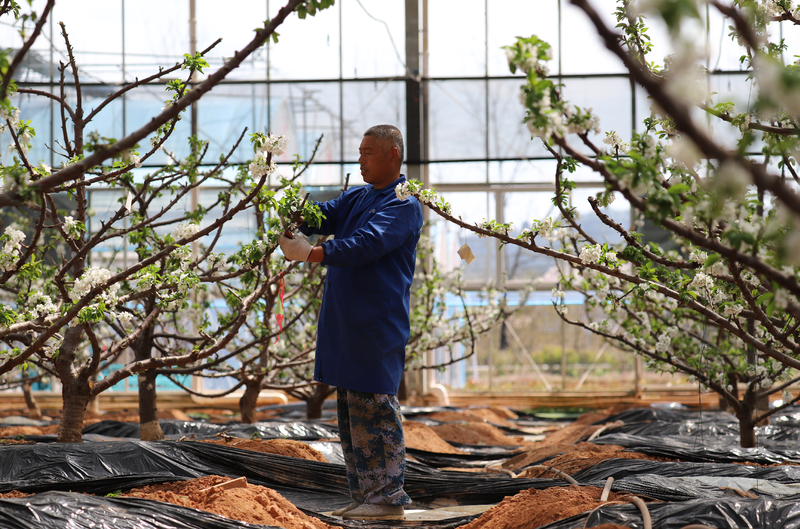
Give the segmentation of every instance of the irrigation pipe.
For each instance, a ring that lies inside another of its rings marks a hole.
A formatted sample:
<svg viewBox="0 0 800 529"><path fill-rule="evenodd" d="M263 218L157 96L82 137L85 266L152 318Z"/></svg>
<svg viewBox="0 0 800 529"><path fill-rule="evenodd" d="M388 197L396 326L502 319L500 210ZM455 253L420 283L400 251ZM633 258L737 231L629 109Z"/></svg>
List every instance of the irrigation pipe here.
<svg viewBox="0 0 800 529"><path fill-rule="evenodd" d="M615 479L611 476L609 476L607 480L604 488L601 495L600 501L603 502L607 501L609 495L611 491L611 487Z"/></svg>
<svg viewBox="0 0 800 529"><path fill-rule="evenodd" d="M513 478L519 477L510 470L503 468L500 465L503 463L496 463L492 464L486 465L484 469L488 471L494 472L503 473Z"/></svg>
<svg viewBox="0 0 800 529"><path fill-rule="evenodd" d="M552 471L558 477L562 477L566 481L572 485L580 485L577 481L569 475L557 468L544 465L535 465L527 467L526 466L526 470L531 469L539 469L548 471Z"/></svg>
<svg viewBox="0 0 800 529"><path fill-rule="evenodd" d="M587 440L587 442L590 442L597 438L600 434L609 429L625 425L624 421L616 421L612 423L607 423L593 433Z"/></svg>
<svg viewBox="0 0 800 529"><path fill-rule="evenodd" d="M589 523L592 515L603 506L624 503L632 503L639 508L643 518L643 523L644 529L652 529L652 523L649 511L645 503L641 498L634 496L626 496L614 501L608 502L598 506L591 511L587 517L584 523L583 529L587 529ZM710 527L702 525L691 525L681 528L684 529L715 529Z"/></svg>

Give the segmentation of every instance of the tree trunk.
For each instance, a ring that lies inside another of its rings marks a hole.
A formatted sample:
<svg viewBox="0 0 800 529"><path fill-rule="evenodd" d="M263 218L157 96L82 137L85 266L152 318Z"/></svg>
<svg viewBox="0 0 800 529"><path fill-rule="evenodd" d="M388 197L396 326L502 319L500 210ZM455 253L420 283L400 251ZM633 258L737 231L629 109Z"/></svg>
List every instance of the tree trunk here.
<svg viewBox="0 0 800 529"><path fill-rule="evenodd" d="M144 441L152 441L164 439L164 435L159 423L158 416L156 386L156 380L157 374L155 370L147 370L138 374L139 392L140 439Z"/></svg>
<svg viewBox="0 0 800 529"><path fill-rule="evenodd" d="M740 417L739 421L740 437L740 444L742 448L751 448L756 447L755 425L752 420L742 420Z"/></svg>
<svg viewBox="0 0 800 529"><path fill-rule="evenodd" d="M140 432L140 439L144 441L151 441L164 439L164 435L158 420L158 414L156 384L157 372L153 370L148 370L138 374L138 385ZM154 327L152 323L142 333L140 338L134 342L135 361L142 361L152 358L152 346ZM146 314L150 312L155 308L155 299L152 295L145 303Z"/></svg>
<svg viewBox="0 0 800 529"><path fill-rule="evenodd" d="M322 417L322 411L325 399L334 391L330 386L320 383L314 387L314 391L310 398L306 401L307 407L307 419L318 419Z"/></svg>
<svg viewBox="0 0 800 529"><path fill-rule="evenodd" d="M23 392L28 412L28 417L31 419L38 420L42 419L42 415L41 410L32 393L32 383L30 379L26 379L23 383Z"/></svg>
<svg viewBox="0 0 800 529"><path fill-rule="evenodd" d="M62 411L57 443L82 442L82 433L84 414L91 395L92 384L88 376L78 372L75 365L77 361L75 352L82 339L83 329L79 326L74 326L67 329L54 366L62 385Z"/></svg>
<svg viewBox="0 0 800 529"><path fill-rule="evenodd" d="M246 379L245 384L245 390L243 395L240 399L239 404L241 416L241 422L248 424L257 423L256 412L257 400L261 390L261 385L263 380L263 376L257 376L255 377Z"/></svg>

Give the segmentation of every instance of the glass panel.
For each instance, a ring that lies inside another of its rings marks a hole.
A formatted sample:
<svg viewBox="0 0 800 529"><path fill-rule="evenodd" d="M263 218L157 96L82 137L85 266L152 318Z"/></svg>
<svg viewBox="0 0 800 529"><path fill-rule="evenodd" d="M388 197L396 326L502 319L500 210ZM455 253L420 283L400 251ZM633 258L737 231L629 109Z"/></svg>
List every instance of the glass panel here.
<svg viewBox="0 0 800 529"><path fill-rule="evenodd" d="M566 1L562 0L562 74L614 73L626 71L621 61L606 48L595 27L584 12ZM617 24L613 14L616 6L616 0L593 0L591 3L607 26L612 28Z"/></svg>
<svg viewBox="0 0 800 529"><path fill-rule="evenodd" d="M520 88L525 80L490 80L489 91L489 158L513 158L550 157L549 153L544 147L540 138L531 138L531 133L523 122L525 114L525 108L519 101Z"/></svg>
<svg viewBox="0 0 800 529"><path fill-rule="evenodd" d="M33 165L37 165L40 160L51 166L59 166L63 160L63 157L56 155L46 147L55 145L50 131L51 119L51 107L53 108L56 130L58 134L57 138L61 138L61 130L58 124L60 120L57 107L51 103L50 99L42 96L25 94L17 94L12 99L12 104L20 109L20 119L25 121L30 120L36 134L31 140L31 149L27 154L28 161ZM13 165L13 158L19 156L10 154L8 147L14 143L10 133L6 132L0 135L0 155L3 165ZM37 86L36 90L48 91L48 87ZM58 149L60 153L63 149Z"/></svg>
<svg viewBox="0 0 800 529"><path fill-rule="evenodd" d="M587 200L589 196L596 196L599 192L604 192L605 188L580 188L572 191L572 205L577 208L580 215L579 222L584 230L601 244L606 243L615 244L623 241L622 237L614 230L603 223L594 212ZM608 207L599 209L604 213L627 229L630 229L630 204L618 193L614 193L615 199Z"/></svg>
<svg viewBox="0 0 800 529"><path fill-rule="evenodd" d="M736 112L742 112L747 110L752 98L755 94L753 82L746 79L747 73L740 74L719 74L710 76L710 91L718 93L711 98L714 104L722 102L733 102L736 106ZM739 129L719 119L709 116L702 116L708 120L712 128L712 137L726 148L731 149L736 149L738 139L742 138ZM760 150L760 142L751 149L755 151Z"/></svg>
<svg viewBox="0 0 800 529"><path fill-rule="evenodd" d="M489 167L489 176L490 182L497 183L544 183L553 184L557 164L555 160L528 160L524 161L490 162Z"/></svg>
<svg viewBox="0 0 800 529"><path fill-rule="evenodd" d="M550 44L553 54L553 59L550 64L551 73L557 73L558 63L558 0L538 0L534 2L527 0L504 0L500 2L494 0L488 3L488 72L490 76L506 76L511 75L503 46L508 46L515 42L517 36L528 37L533 34ZM516 75L525 76L518 71Z"/></svg>
<svg viewBox="0 0 800 529"><path fill-rule="evenodd" d="M428 2L428 9L429 31L428 30L429 77L447 77L486 76L486 35L485 0L460 0L456 10L451 2Z"/></svg>
<svg viewBox="0 0 800 529"><path fill-rule="evenodd" d="M589 138L598 148L603 146L602 141L608 131L617 131L625 142L629 142L632 130L632 124L631 105L632 101L631 86L629 79L625 77L615 77L611 78L573 78L564 80L564 88L563 93L566 101L583 109L591 109L594 114L599 117L601 130L600 134L590 133ZM582 152L589 153L589 149L585 147L577 136L571 135L567 140L575 147L580 147Z"/></svg>
<svg viewBox="0 0 800 529"><path fill-rule="evenodd" d="M219 38L223 39L205 57L213 71L221 67L224 58L233 56L235 52L242 49L254 36L252 29L259 27L268 16L264 0L237 0L235 9L220 9L219 2L214 0L196 0L196 24L198 50L203 50ZM240 66L227 75L225 79L266 79L266 45L257 50ZM281 44L283 46L283 32L279 29Z"/></svg>
<svg viewBox="0 0 800 529"><path fill-rule="evenodd" d="M737 44L735 39L731 38L729 26L732 25L730 19L721 15L713 6L709 11L709 23L708 40L710 48L709 71L737 71L743 68L739 60L741 56L746 55L745 49ZM779 24L770 24L770 34L777 39L779 31ZM796 32L792 29L784 35L788 37ZM789 53L786 57L791 57L793 53Z"/></svg>
<svg viewBox="0 0 800 529"><path fill-rule="evenodd" d="M304 160L308 160L319 137L323 137L315 159L321 162L340 161L340 88L339 83L301 83L272 84L269 89L269 127L273 132L285 134L289 141L286 153L278 161L291 161L296 153Z"/></svg>
<svg viewBox="0 0 800 529"><path fill-rule="evenodd" d="M65 63L68 61L65 42L58 22L63 22L73 49L82 82L94 82L103 81L118 82L122 80L121 64L122 42L122 17L121 2L110 2L106 0L78 0L72 2L56 4L51 15L53 19L54 44L57 51L53 57L57 67L59 59ZM44 45L47 41L42 35L40 44ZM72 76L67 74L67 81L72 83ZM86 20L89 12L93 23ZM59 74L56 68L54 75L57 79ZM163 6L159 13L165 16ZM49 64L49 53L47 59Z"/></svg>
<svg viewBox="0 0 800 529"><path fill-rule="evenodd" d="M183 60L183 53L189 53L189 3L185 1L175 2L165 2L161 0L138 0L126 3L125 17L126 31L126 64L127 80L131 81L137 77L141 79L157 72L159 66L169 67ZM198 40L198 47L201 51L212 42L202 42ZM185 70L179 74L186 74Z"/></svg>
<svg viewBox="0 0 800 529"><path fill-rule="evenodd" d="M210 142L204 161L212 164L217 163L221 154L227 155L236 143L245 128L248 129L234 154L230 159L230 163L241 163L253 157L249 134L256 132L266 132L266 85L245 84L237 85L220 85L203 97L198 103L198 137ZM291 154L287 153L281 158L290 160Z"/></svg>
<svg viewBox="0 0 800 529"><path fill-rule="evenodd" d="M334 6L317 13L314 17L307 16L303 21L295 15L288 16L278 29L279 37L279 44L269 43L270 77L274 79L330 79L339 77L339 8ZM271 19L283 6L283 2L274 2L270 5ZM263 18L259 18L259 24L263 23Z"/></svg>
<svg viewBox="0 0 800 529"><path fill-rule="evenodd" d="M486 155L486 119L485 112L486 82L481 81L445 81L431 82L429 90L429 127L430 133L429 160L468 159L484 159Z"/></svg>
<svg viewBox="0 0 800 529"><path fill-rule="evenodd" d="M161 113L164 106L164 102L170 98L163 85L143 86L129 92L126 98L126 126L128 131L136 130L143 126L153 118ZM191 110L186 108L169 139L164 143L164 148L171 152L179 160L186 157L190 152L187 139L191 134ZM149 166L154 165L171 163L169 157L160 149L144 163ZM151 149L150 138L154 137L154 133L139 142L139 151L142 156Z"/></svg>
<svg viewBox="0 0 800 529"><path fill-rule="evenodd" d="M342 76L346 78L358 78L404 76L406 72L405 62L406 58L405 45L405 2L387 2L383 0L343 0L341 4L343 33L342 38Z"/></svg>
<svg viewBox="0 0 800 529"><path fill-rule="evenodd" d="M484 162L465 162L461 163L435 163L429 165L429 180L431 184L444 183L485 183L487 180L487 164Z"/></svg>
<svg viewBox="0 0 800 529"><path fill-rule="evenodd" d="M483 282L495 279L495 256L497 252L497 241L490 238L480 238L472 232L461 228L452 223L445 221L436 215L431 215L432 224L430 232L435 251L434 255L442 269L446 271L462 267L464 280L478 280ZM454 216L461 217L463 221L472 224L487 218L494 218L494 194L479 192L448 192L443 195L451 205ZM457 251L466 241L477 259L469 265L458 256Z"/></svg>
<svg viewBox="0 0 800 529"><path fill-rule="evenodd" d="M379 82L349 82L343 84L343 106L345 130L344 135L344 159L349 160L357 160L359 156L358 150L364 133L370 126L381 124L392 124L399 128L405 140L406 136L406 124L405 81L381 81Z"/></svg>
<svg viewBox="0 0 800 529"><path fill-rule="evenodd" d="M513 222L513 229L512 236L518 236L524 228L529 228L534 220L542 220L548 217L557 217L559 213L552 202L553 192L514 192L504 194L504 213L506 222ZM505 256L505 269L509 280L523 279L528 280L539 278L555 265L553 259L520 247L512 245L508 245L503 248ZM541 237L537 237L536 242L538 246L551 246L550 242Z"/></svg>

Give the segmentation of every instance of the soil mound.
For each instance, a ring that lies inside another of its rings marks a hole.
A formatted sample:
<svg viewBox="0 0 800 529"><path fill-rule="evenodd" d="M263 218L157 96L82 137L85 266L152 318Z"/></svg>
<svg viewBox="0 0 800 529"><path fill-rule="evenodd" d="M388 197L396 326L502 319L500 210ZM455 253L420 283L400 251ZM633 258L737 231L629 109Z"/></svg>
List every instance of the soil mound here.
<svg viewBox="0 0 800 529"><path fill-rule="evenodd" d="M50 425L42 427L32 426L12 426L0 428L0 437L4 437L8 438L23 435L39 435L58 434L59 425Z"/></svg>
<svg viewBox="0 0 800 529"><path fill-rule="evenodd" d="M305 514L274 490L261 486L249 484L245 486L223 490L218 489L204 490L215 485L231 481L229 477L207 476L188 481L147 486L131 489L124 496L157 500L214 513L228 518L256 524L269 525L292 529L332 529L330 526L317 519Z"/></svg>
<svg viewBox="0 0 800 529"><path fill-rule="evenodd" d="M441 411L432 413L425 415L425 418L443 422L476 422L480 423L485 422L484 418L472 413L472 410L468 411Z"/></svg>
<svg viewBox="0 0 800 529"><path fill-rule="evenodd" d="M611 452L592 452L574 451L560 455L542 464L547 466L556 468L570 475L591 467L603 461L610 459L634 459L660 461L677 461L677 460L648 455L636 452L613 451ZM529 469L523 471L518 477L532 478L543 477L552 477L552 471L537 469Z"/></svg>
<svg viewBox="0 0 800 529"><path fill-rule="evenodd" d="M607 425L599 425L583 424L576 422L566 426L547 435L543 440L539 442L539 446L545 446L563 444L573 444L584 438L586 438Z"/></svg>
<svg viewBox="0 0 800 529"><path fill-rule="evenodd" d="M466 413L476 416L496 425L508 427L513 427L514 425L503 413L491 408L469 408Z"/></svg>
<svg viewBox="0 0 800 529"><path fill-rule="evenodd" d="M538 462L546 458L561 454L569 454L577 452L591 453L594 457L601 453L615 453L624 450L624 447L617 445L597 445L593 443L583 442L575 444L562 444L552 445L531 449L505 461L501 466L510 470L519 470ZM551 461L544 463L552 467Z"/></svg>
<svg viewBox="0 0 800 529"><path fill-rule="evenodd" d="M202 441L207 443L228 446L248 450L279 455L323 462L328 462L324 455L320 452L303 442L289 439L251 440L236 439L232 440L215 439Z"/></svg>
<svg viewBox="0 0 800 529"><path fill-rule="evenodd" d="M18 491L9 491L11 492L4 493L0 493L0 498L22 498L26 497L31 496L34 494L32 493L26 493Z"/></svg>
<svg viewBox="0 0 800 529"><path fill-rule="evenodd" d="M571 487L553 487L542 490L529 489L510 497L506 497L501 503L491 508L478 518L459 529L532 529L572 516L594 509L604 503L599 501L602 492L602 488L592 487L569 486ZM608 500L615 500L617 495L611 492Z"/></svg>
<svg viewBox="0 0 800 529"><path fill-rule="evenodd" d="M422 423L414 421L404 421L403 426L406 447L416 449L439 453L454 454L463 454L463 451L451 445L443 439L430 427Z"/></svg>
<svg viewBox="0 0 800 529"><path fill-rule="evenodd" d="M521 440L505 435L500 429L492 425L481 422L471 422L466 424L460 423L452 423L431 427L437 434L446 441L464 444L481 445L520 446L524 445L529 446L532 444Z"/></svg>

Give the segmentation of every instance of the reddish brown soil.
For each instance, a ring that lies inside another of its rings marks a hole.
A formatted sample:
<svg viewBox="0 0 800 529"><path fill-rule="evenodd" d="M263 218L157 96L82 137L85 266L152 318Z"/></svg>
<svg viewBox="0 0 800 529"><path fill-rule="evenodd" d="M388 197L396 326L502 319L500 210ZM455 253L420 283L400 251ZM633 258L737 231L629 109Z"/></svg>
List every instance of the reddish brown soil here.
<svg viewBox="0 0 800 529"><path fill-rule="evenodd" d="M499 504L486 511L482 516L463 526L459 529L532 529L575 515L594 509L602 504L599 500L602 492L602 488L571 486L569 487L554 487L538 491L534 489L525 490L511 497L507 497ZM618 495L611 493L608 500L614 500Z"/></svg>
<svg viewBox="0 0 800 529"><path fill-rule="evenodd" d="M598 454L607 452L614 453L624 449L624 447L616 445L597 445L593 443L583 442L575 444L567 444L549 445L538 448L534 447L504 462L501 467L511 470L518 470L537 462L545 458L560 454L579 452L584 452L591 453L596 457Z"/></svg>
<svg viewBox="0 0 800 529"><path fill-rule="evenodd" d="M584 438L587 438L605 425L597 425L583 424L575 422L549 434L543 440L539 442L539 446L545 446L565 444L575 443Z"/></svg>
<svg viewBox="0 0 800 529"><path fill-rule="evenodd" d="M38 435L57 434L59 426L57 425L50 425L45 427L27 426L18 426L0 427L0 437L9 438L15 437L21 435Z"/></svg>
<svg viewBox="0 0 800 529"><path fill-rule="evenodd" d="M518 438L511 437L506 435L498 428L487 423L479 422L472 422L468 423L452 423L431 427L437 434L446 441L465 444L477 445L530 446L532 443L525 442Z"/></svg>
<svg viewBox="0 0 800 529"><path fill-rule="evenodd" d="M484 418L470 412L473 410L467 411L445 411L435 412L424 416L429 419L444 422L476 422L480 423L485 422Z"/></svg>
<svg viewBox="0 0 800 529"><path fill-rule="evenodd" d="M515 425L503 414L493 409L487 408L470 408L465 411L471 415L476 416L496 425L509 427L513 427Z"/></svg>
<svg viewBox="0 0 800 529"><path fill-rule="evenodd" d="M257 440L238 439L228 440L218 439L220 440L204 440L203 442L220 445L230 446L241 449L292 457L323 462L328 462L323 454L305 443L299 441L287 439Z"/></svg>
<svg viewBox="0 0 800 529"><path fill-rule="evenodd" d="M575 451L562 454L544 463L545 466L556 468L566 473L571 475L584 469L589 468L605 460L612 459L632 459L662 461L677 461L677 460L653 456L649 456L645 454L634 452L613 451L609 452L590 452ZM553 477L553 471L538 469L526 469L518 477L532 478L545 477Z"/></svg>
<svg viewBox="0 0 800 529"><path fill-rule="evenodd" d="M443 439L430 427L422 423L414 421L404 421L403 426L406 447L438 453L455 454L463 454L463 451L451 445Z"/></svg>
<svg viewBox="0 0 800 529"><path fill-rule="evenodd" d="M20 498L27 497L33 495L32 493L26 493L18 491L9 491L11 492L4 493L0 493L0 498Z"/></svg>
<svg viewBox="0 0 800 529"><path fill-rule="evenodd" d="M143 498L161 501L214 513L228 518L256 524L271 525L289 529L332 529L330 526L317 519L305 514L274 490L265 487L249 484L245 487L201 492L214 485L230 481L230 478L218 476L207 476L188 481L147 486L129 490L124 496Z"/></svg>

